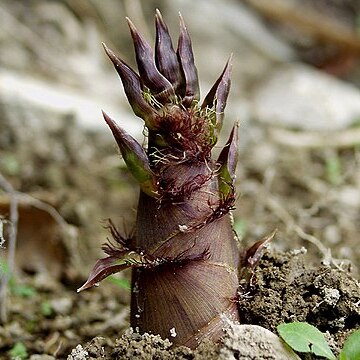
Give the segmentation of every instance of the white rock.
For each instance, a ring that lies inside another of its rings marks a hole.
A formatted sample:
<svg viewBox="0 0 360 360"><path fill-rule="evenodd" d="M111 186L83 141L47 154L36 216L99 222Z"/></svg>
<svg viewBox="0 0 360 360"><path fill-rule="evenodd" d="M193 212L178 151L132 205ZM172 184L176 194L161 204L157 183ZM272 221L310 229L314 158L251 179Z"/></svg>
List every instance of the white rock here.
<svg viewBox="0 0 360 360"><path fill-rule="evenodd" d="M341 240L341 232L337 224L330 224L324 228L323 236L326 243L333 245L338 244Z"/></svg>
<svg viewBox="0 0 360 360"><path fill-rule="evenodd" d="M300 360L300 358L276 335L270 331L260 326L254 325L238 325L229 323L229 327L226 331L226 335L223 340L223 346L220 352L219 360L231 360L240 359L238 360L255 359L294 360Z"/></svg>
<svg viewBox="0 0 360 360"><path fill-rule="evenodd" d="M73 114L78 122L83 128L93 130L108 131L101 114L101 109L103 109L127 131L137 138L142 138L143 123L140 119L136 122L136 116L131 113L130 106L125 101L125 95L122 94L121 84L117 81L116 93L124 98L124 110L119 106L114 105L113 98L108 100L91 91L81 91L64 85L56 84L37 78L29 76L21 75L8 71L0 71L0 100L8 106L21 106L24 108L31 107L51 113L68 114ZM52 122L52 116L48 116L47 122ZM34 124L34 126L39 126L39 124ZM115 75L112 77L117 80Z"/></svg>
<svg viewBox="0 0 360 360"><path fill-rule="evenodd" d="M59 298L50 300L50 304L55 313L65 315L69 314L70 311L73 305L73 302L71 298L63 297L64 298Z"/></svg>
<svg viewBox="0 0 360 360"><path fill-rule="evenodd" d="M82 345L80 344L75 347L77 348L72 349L71 353L72 354L68 355L67 360L85 360L89 359L89 356L87 351L83 349Z"/></svg>
<svg viewBox="0 0 360 360"><path fill-rule="evenodd" d="M336 195L339 202L344 206L356 209L360 208L360 189L356 187L352 186L348 185L350 186L344 186L340 188Z"/></svg>
<svg viewBox="0 0 360 360"><path fill-rule="evenodd" d="M324 288L323 291L324 301L328 304L332 306L335 306L340 298L340 293L338 289L330 288Z"/></svg>
<svg viewBox="0 0 360 360"><path fill-rule="evenodd" d="M360 118L360 92L356 87L335 78L322 72L300 64L293 64L284 66L274 71L268 79L260 85L253 98L253 116L261 122L273 125L304 130L337 130L347 128Z"/></svg>

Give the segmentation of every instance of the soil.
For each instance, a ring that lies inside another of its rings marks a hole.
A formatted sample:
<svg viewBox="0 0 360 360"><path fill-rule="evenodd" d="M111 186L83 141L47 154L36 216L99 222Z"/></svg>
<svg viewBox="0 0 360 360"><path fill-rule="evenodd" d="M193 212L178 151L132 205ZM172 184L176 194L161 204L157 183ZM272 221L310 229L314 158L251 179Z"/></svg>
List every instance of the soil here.
<svg viewBox="0 0 360 360"><path fill-rule="evenodd" d="M100 246L109 234L103 219L110 217L126 234L130 234L135 212L137 193L129 176L121 164L110 137L85 133L74 125L71 132L61 128L48 131L41 148L56 144L56 152L48 152L46 159L36 147L29 153L30 145L25 141L18 141L10 125L7 129L14 137L14 144L3 144L1 171L19 192L19 232L16 255L16 272L9 286L8 319L0 328L0 358L11 359L16 353L23 359L146 359L211 359L226 358L247 359L245 341L242 337L240 349L226 347L228 336L221 344L204 343L195 351L182 347L173 349L169 340L150 335L141 336L129 330L129 311L130 291L126 288L130 275L127 271L114 278L123 281L120 285L110 281L104 281L101 286L79 294L75 291L84 281L95 260L101 255ZM278 323L293 321L307 321L326 333L334 352L338 353L346 336L360 325L360 289L357 280L359 257L356 234L359 225L356 204L350 202L347 207L338 194L356 183L358 174L352 167L358 160L358 153L350 151L337 153L347 177L337 179L336 184L326 179L327 150L289 150L283 153L278 145L263 142L261 147L269 160L269 148L275 158L263 168L257 143L249 141L243 152L238 175L240 194L234 214L235 227L245 249L261 236L278 228L271 250L264 255L256 270L250 287L243 288L239 305L242 324L259 325L275 333ZM3 216L7 216L10 198L3 193L0 204ZM260 348L268 348L263 345L255 347L256 351L255 359L272 358L267 355L261 358ZM326 251L330 246L335 258L350 255L342 260L335 259ZM294 163L301 165L296 173L293 169ZM40 163L43 170L40 175L36 170ZM316 188L308 186L316 182L321 185ZM17 160L12 155L15 146L17 153ZM61 221L52 210L58 211ZM97 151L92 150L95 142ZM59 160L59 150L63 155Z"/></svg>
<svg viewBox="0 0 360 360"><path fill-rule="evenodd" d="M4 359L17 341L24 343L28 354L47 354L47 358L33 355L30 359L67 359L72 360L93 359L226 359L221 356L226 338L219 344L205 342L195 351L182 347L172 349L170 340L147 334L142 336L128 328L129 320L129 291L106 282L96 289L77 294L74 287L61 285L51 279L38 276L27 276L24 282L34 293L12 294L10 301L11 320L0 329L1 345L1 352ZM360 285L350 274L347 268L338 268L327 266L312 268L308 266L305 254L301 250L288 252L267 252L256 270L252 288L242 296L239 305L242 324L253 324L260 325L276 333L276 326L282 322L297 321L306 321L316 326L326 334L333 351L338 352L349 333L360 326ZM257 359L277 359L278 357L261 356L261 347L257 348L252 341L252 349L256 349ZM237 359L249 359L238 352ZM246 352L246 342L239 347ZM263 339L257 338L256 345Z"/></svg>
<svg viewBox="0 0 360 360"><path fill-rule="evenodd" d="M83 284L96 259L102 256L101 246L109 235L106 219L111 218L125 237L131 233L135 218L138 190L119 157L110 132L93 132L80 128L74 116L40 108L36 105L0 100L0 172L17 192L19 219L14 273L8 287L7 316L0 325L0 359L18 358L36 360L67 359L71 360L90 359L281 359L270 354L270 346L261 334L255 341L252 335L240 336L237 329L230 325L226 336L218 345L207 341L194 351L184 347L172 348L170 340L147 334L141 336L129 328L130 272L125 272L101 283L100 287L79 293L75 290ZM340 148L294 148L271 141L266 128L255 121L250 124L242 124L240 131L240 157L236 185L239 195L233 215L235 229L244 249L277 228L277 234L256 269L250 286L243 286L239 303L241 323L261 326L276 334L276 326L283 322L307 321L325 333L333 350L337 355L347 335L360 326L359 244L360 224L360 145ZM8 219L11 196L0 190L0 219ZM6 270L9 226L4 222L5 249L0 251L0 265ZM230 121L224 125L224 137L229 131ZM119 97L124 97L119 86ZM301 359L310 358L300 354Z"/></svg>
<svg viewBox="0 0 360 360"><path fill-rule="evenodd" d="M307 266L303 250L284 253L267 252L256 271L252 292L244 294L239 304L242 324L253 324L260 325L276 333L276 326L283 322L304 321L311 323L326 334L329 343L334 353L338 354L344 340L352 331L360 327L360 284L350 276L348 269L336 268L329 266L322 266L312 269ZM82 350L88 352L88 358L127 359L221 359L223 346L229 336L228 333L219 345L209 342L203 343L201 347L193 351L184 347L172 349L169 340L164 340L157 336L147 334L142 336L131 331L127 330L124 335L113 343L108 338L100 337L95 338L86 344ZM256 359L272 359L267 348L265 356L261 354L261 345L256 350ZM246 342L239 345L241 350L237 354L237 359L248 359L251 357L242 357L242 353L246 353ZM263 339L257 337L252 344L253 348L259 345ZM280 359L279 355L273 359ZM78 353L82 348L77 348Z"/></svg>
<svg viewBox="0 0 360 360"><path fill-rule="evenodd" d="M221 344L206 343L194 351L181 347L174 350L168 340L150 335L141 336L129 330L129 310L130 292L126 287L131 276L127 271L110 280L104 281L101 286L79 294L75 291L85 280L96 259L102 255L100 247L109 235L105 219L110 217L125 234L131 233L137 198L137 191L117 154L110 136L85 132L72 123L71 128L51 128L41 138L42 144L32 145L32 136L24 137L21 127L28 134L36 130L26 129L25 122L19 127L5 123L2 128L13 139L12 143L1 142L2 154L0 170L18 191L19 213L18 239L16 253L16 272L9 285L8 318L0 327L0 359L11 359L17 354L23 359L110 359L209 359L226 358L247 359L245 341L242 337L240 349L226 346L228 342L239 345L239 341L223 340ZM246 147L242 150L238 176L239 200L233 213L235 227L244 249L252 244L255 240L277 228L271 251L265 253L257 268L250 287L243 288L239 305L242 324L259 325L276 333L277 324L292 321L307 321L326 333L334 352L338 353L346 336L360 325L360 289L357 280L359 257L358 237L359 230L359 204L355 202L354 192L360 180L358 172L359 153L356 149L344 151L282 149L280 145L268 143L265 137L247 140ZM341 164L343 169L328 179L327 163L335 157ZM10 197L3 193L0 199L1 214L8 218ZM272 359L267 355L261 358L260 348L269 348L260 344L256 349L255 359ZM2 262L7 260L4 248ZM44 157L43 148L49 149ZM41 165L42 173L36 170Z"/></svg>
<svg viewBox="0 0 360 360"><path fill-rule="evenodd" d="M284 322L304 321L313 325L326 334L334 352L338 353L345 338L355 329L360 328L360 283L352 277L347 266L343 267L336 267L324 265L313 268L309 266L303 251L294 250L286 253L266 253L256 271L253 293L243 297L239 305L242 323L258 324L276 333L276 326Z"/></svg>

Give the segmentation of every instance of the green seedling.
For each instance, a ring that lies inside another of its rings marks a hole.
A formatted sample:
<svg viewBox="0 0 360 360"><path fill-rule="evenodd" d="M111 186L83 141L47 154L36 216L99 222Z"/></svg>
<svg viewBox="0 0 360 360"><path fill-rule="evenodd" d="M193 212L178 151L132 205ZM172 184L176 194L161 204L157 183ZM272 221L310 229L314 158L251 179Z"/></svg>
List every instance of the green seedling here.
<svg viewBox="0 0 360 360"><path fill-rule="evenodd" d="M20 171L20 165L17 158L14 154L5 154L2 158L0 164L6 174L11 175L18 175Z"/></svg>
<svg viewBox="0 0 360 360"><path fill-rule="evenodd" d="M35 288L29 285L23 284L18 283L14 275L12 275L9 280L9 288L11 293L15 296L23 297L26 298L30 298L35 296L37 292L36 292ZM0 261L0 267L2 275L8 275L9 271L9 269L7 263L3 261Z"/></svg>
<svg viewBox="0 0 360 360"><path fill-rule="evenodd" d="M45 317L51 317L54 313L54 311L49 301L43 301L40 306L41 314Z"/></svg>
<svg viewBox="0 0 360 360"><path fill-rule="evenodd" d="M26 359L28 358L28 354L26 346L21 342L16 342L12 348L10 349L9 353L11 360L21 360Z"/></svg>
<svg viewBox="0 0 360 360"><path fill-rule="evenodd" d="M10 288L11 292L13 295L25 298L31 298L35 296L37 294L36 289L31 286L23 284L19 284L14 281L12 281L8 284L10 284Z"/></svg>
<svg viewBox="0 0 360 360"><path fill-rule="evenodd" d="M339 359L342 360L359 360L360 358L360 329L358 329L348 337L344 344L343 349L341 350Z"/></svg>
<svg viewBox="0 0 360 360"><path fill-rule="evenodd" d="M336 186L340 184L341 183L342 175L342 170L341 161L339 157L340 156L333 156L326 159L325 167L326 169L326 178L328 182L332 185Z"/></svg>
<svg viewBox="0 0 360 360"><path fill-rule="evenodd" d="M296 322L292 323L285 323L277 326L277 330L282 339L295 351L305 353L311 353L317 356L320 356L330 360L336 360L335 356L331 350L322 332L321 332L315 327L305 322ZM360 329L352 334L345 342L340 354L339 360L360 360Z"/></svg>

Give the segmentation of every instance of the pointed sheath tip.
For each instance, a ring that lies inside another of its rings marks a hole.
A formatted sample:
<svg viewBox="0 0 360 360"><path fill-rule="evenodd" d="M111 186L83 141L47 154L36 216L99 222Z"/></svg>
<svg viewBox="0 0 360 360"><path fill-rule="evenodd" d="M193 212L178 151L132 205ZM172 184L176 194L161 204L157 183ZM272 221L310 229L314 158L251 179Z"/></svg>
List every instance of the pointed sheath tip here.
<svg viewBox="0 0 360 360"><path fill-rule="evenodd" d="M106 52L111 51L108 47L105 42L103 42L101 43L103 47Z"/></svg>
<svg viewBox="0 0 360 360"><path fill-rule="evenodd" d="M106 42L102 42L102 45L104 50L108 57L112 60L115 56L114 52L104 43Z"/></svg>
<svg viewBox="0 0 360 360"><path fill-rule="evenodd" d="M158 8L157 10L156 8L155 20L156 28L160 28L159 27L167 30L167 26L164 21L161 13Z"/></svg>
<svg viewBox="0 0 360 360"><path fill-rule="evenodd" d="M124 130L118 126L118 124L109 116L102 110L102 113L105 121L109 127L115 139L119 146L120 146L119 140L121 143L122 138L124 135Z"/></svg>
<svg viewBox="0 0 360 360"><path fill-rule="evenodd" d="M112 132L116 131L116 132L120 131L120 129L114 120L110 118L111 117L107 115L104 110L101 110L105 121L112 131Z"/></svg>
<svg viewBox="0 0 360 360"><path fill-rule="evenodd" d="M232 165L236 167L236 163L238 154L237 153L239 136L238 131L240 124L239 126L239 121L236 121L233 126L228 142L229 152L228 156L231 156L232 158L233 159L228 159L236 162Z"/></svg>
<svg viewBox="0 0 360 360"><path fill-rule="evenodd" d="M233 54L232 52L229 56L229 57L226 64L225 69L230 73L232 69L232 62L233 58Z"/></svg>
<svg viewBox="0 0 360 360"><path fill-rule="evenodd" d="M186 25L181 13L179 11L180 30L181 29L182 29L186 31L187 31Z"/></svg>
<svg viewBox="0 0 360 360"><path fill-rule="evenodd" d="M231 81L230 77L232 66L232 55L231 53L223 69L221 74L209 91L202 103L201 108L205 108L207 107L211 108L214 104L215 100L217 100L216 103L217 121L218 131L220 131L222 123L223 112L225 108L228 95L230 88L230 81Z"/></svg>
<svg viewBox="0 0 360 360"><path fill-rule="evenodd" d="M162 15L159 9L157 8L156 7L155 14L156 19L163 20Z"/></svg>
<svg viewBox="0 0 360 360"><path fill-rule="evenodd" d="M112 133L117 143L124 160L130 172L138 182L143 192L152 197L158 197L157 181L154 174L151 169L147 155L142 146L130 135L124 130L112 119L103 111L102 111L104 118Z"/></svg>
<svg viewBox="0 0 360 360"><path fill-rule="evenodd" d="M238 130L240 126L240 123L238 119L234 124L234 125L232 129L232 133L234 133L235 137L238 137Z"/></svg>
<svg viewBox="0 0 360 360"><path fill-rule="evenodd" d="M226 63L224 68L220 79L223 80L229 80L225 78L230 78L230 74L232 69L232 65L233 53L231 53Z"/></svg>
<svg viewBox="0 0 360 360"><path fill-rule="evenodd" d="M106 114L104 110L101 110L102 114L104 118L107 123L112 121L112 119Z"/></svg>
<svg viewBox="0 0 360 360"><path fill-rule="evenodd" d="M238 146L238 134L239 122L235 122L227 142L225 145L218 158L218 162L225 173L223 174L227 181L234 180L235 176L237 162L238 154L237 150Z"/></svg>
<svg viewBox="0 0 360 360"><path fill-rule="evenodd" d="M236 121L233 126L227 143L226 146L237 146L238 141L238 137L239 121Z"/></svg>
<svg viewBox="0 0 360 360"><path fill-rule="evenodd" d="M106 54L112 62L118 72L119 66L120 68L123 63L123 61L119 58L117 56L103 41L102 44L102 45Z"/></svg>
<svg viewBox="0 0 360 360"><path fill-rule="evenodd" d="M227 64L229 71L230 73L232 69L233 56L233 53L231 53L228 59Z"/></svg>
<svg viewBox="0 0 360 360"><path fill-rule="evenodd" d="M80 292L87 289L87 286L86 288L84 284L83 286L82 286L76 290L77 293L81 293Z"/></svg>
<svg viewBox="0 0 360 360"><path fill-rule="evenodd" d="M160 28L167 30L167 27L163 19L161 12L160 13L159 9L156 9L155 19L155 23L157 31L159 31L159 27Z"/></svg>
<svg viewBox="0 0 360 360"><path fill-rule="evenodd" d="M130 31L132 35L132 36L139 35L138 31L137 30L137 29L133 23L130 19L131 18L126 17L126 20L128 24Z"/></svg>
<svg viewBox="0 0 360 360"><path fill-rule="evenodd" d="M88 281L88 279L81 287L76 290L77 293L79 293L83 291L91 288L95 286L98 286L98 284L93 284L91 285Z"/></svg>
<svg viewBox="0 0 360 360"><path fill-rule="evenodd" d="M227 61L226 62L222 72L220 76L214 85L217 87L216 90L217 92L219 89L219 85L222 82L228 83L229 79L230 79L230 75L232 68L232 62L233 54L232 52L229 56Z"/></svg>
<svg viewBox="0 0 360 360"><path fill-rule="evenodd" d="M183 32L188 33L187 27L185 23L185 21L182 15L181 16L181 12L179 10L179 14L180 28L180 33Z"/></svg>
<svg viewBox="0 0 360 360"><path fill-rule="evenodd" d="M266 250L276 234L278 230L278 229L275 228L271 233L267 235L247 249L245 251L242 255L243 259L242 260L243 266L247 267L251 269L254 269L261 259L263 255L265 250Z"/></svg>

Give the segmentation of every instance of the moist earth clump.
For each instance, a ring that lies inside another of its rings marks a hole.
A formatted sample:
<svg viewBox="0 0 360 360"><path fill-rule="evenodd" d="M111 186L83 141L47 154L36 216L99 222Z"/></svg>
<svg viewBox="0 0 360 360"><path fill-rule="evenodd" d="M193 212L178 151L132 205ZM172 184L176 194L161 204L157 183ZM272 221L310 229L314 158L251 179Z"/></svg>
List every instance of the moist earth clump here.
<svg viewBox="0 0 360 360"><path fill-rule="evenodd" d="M266 253L255 271L252 281L252 288L241 296L239 304L242 324L257 324L276 333L276 326L282 322L305 321L310 323L325 333L330 345L337 354L342 346L345 338L354 330L360 326L360 290L359 283L351 275L349 267L323 265L310 267L306 258L306 251L298 251L280 252L270 251ZM96 358L101 356L106 359L130 359L135 357L139 359L219 359L221 351L222 343L216 344L209 341L203 342L198 349L192 350L184 346L176 348L171 347L170 341L150 334L140 335L130 330L126 331L124 335L113 343L107 339L97 337L85 345L84 349L88 351L90 358Z"/></svg>
<svg viewBox="0 0 360 360"><path fill-rule="evenodd" d="M322 332L326 332L331 339L331 343L336 344L335 350L341 348L344 338L352 331L360 327L360 283L352 277L349 266L345 267L326 265L321 265L317 267L310 267L303 252L297 251L283 252L267 252L255 272L253 293L241 298L239 305L242 323L258 324L276 333L276 326L281 323L299 321L307 322L315 326Z"/></svg>

